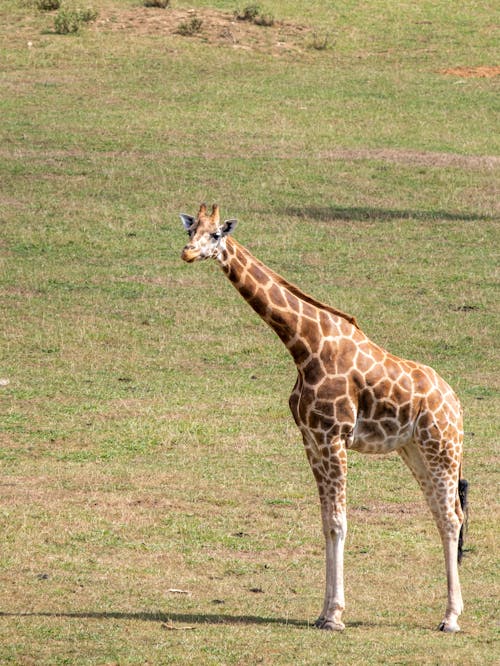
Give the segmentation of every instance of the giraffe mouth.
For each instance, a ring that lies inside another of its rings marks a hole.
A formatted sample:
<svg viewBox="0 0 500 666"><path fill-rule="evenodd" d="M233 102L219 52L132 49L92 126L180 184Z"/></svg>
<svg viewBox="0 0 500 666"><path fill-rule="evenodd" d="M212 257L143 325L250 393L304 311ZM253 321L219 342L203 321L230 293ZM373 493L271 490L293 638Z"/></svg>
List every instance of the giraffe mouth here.
<svg viewBox="0 0 500 666"><path fill-rule="evenodd" d="M196 251L189 249L184 248L181 255L181 259L188 263L193 263L198 257L199 259L199 255Z"/></svg>

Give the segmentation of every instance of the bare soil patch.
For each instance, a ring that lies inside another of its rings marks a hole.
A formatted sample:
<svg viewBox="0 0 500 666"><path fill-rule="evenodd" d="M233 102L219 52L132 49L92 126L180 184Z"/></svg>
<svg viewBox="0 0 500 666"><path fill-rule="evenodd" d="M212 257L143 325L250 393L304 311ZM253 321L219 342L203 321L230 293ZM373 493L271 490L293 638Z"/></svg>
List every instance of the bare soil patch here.
<svg viewBox="0 0 500 666"><path fill-rule="evenodd" d="M392 503L380 501L373 501L368 505L348 508L348 514L358 523L377 523L382 522L389 517L393 518L395 517L402 522L413 519L416 516L425 516L428 510L424 501L419 499L412 502L406 502Z"/></svg>
<svg viewBox="0 0 500 666"><path fill-rule="evenodd" d="M132 9L102 11L92 29L102 31L127 32L142 35L160 36L177 34L181 23L188 23L195 17L201 21L201 30L186 38L211 44L226 45L236 49L267 52L277 55L300 51L306 48L307 38L312 32L311 28L284 21L277 21L271 26L260 26L248 21L237 20L233 14L206 8L194 10L176 9L159 9L139 7Z"/></svg>
<svg viewBox="0 0 500 666"><path fill-rule="evenodd" d="M490 78L500 76L500 66L478 66L474 67L458 67L441 70L442 74L455 76L463 78Z"/></svg>

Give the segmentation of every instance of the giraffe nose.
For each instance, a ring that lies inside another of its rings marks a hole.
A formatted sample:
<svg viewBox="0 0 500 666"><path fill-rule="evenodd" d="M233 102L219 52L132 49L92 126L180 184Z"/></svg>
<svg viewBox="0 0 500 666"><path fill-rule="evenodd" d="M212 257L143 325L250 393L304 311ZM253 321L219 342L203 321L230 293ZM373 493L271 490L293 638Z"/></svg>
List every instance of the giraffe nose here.
<svg viewBox="0 0 500 666"><path fill-rule="evenodd" d="M196 256L196 252L194 247L193 246L188 244L184 248L181 254L181 259L187 262L188 263L190 263L195 260Z"/></svg>

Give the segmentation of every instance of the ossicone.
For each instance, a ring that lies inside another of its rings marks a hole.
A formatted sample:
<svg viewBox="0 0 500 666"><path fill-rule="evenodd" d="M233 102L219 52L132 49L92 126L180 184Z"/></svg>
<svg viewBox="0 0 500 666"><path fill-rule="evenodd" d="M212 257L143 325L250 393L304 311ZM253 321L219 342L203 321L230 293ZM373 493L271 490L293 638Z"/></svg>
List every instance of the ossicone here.
<svg viewBox="0 0 500 666"><path fill-rule="evenodd" d="M214 223L218 224L220 220L220 212L219 205L215 203L214 203L212 207L211 218Z"/></svg>

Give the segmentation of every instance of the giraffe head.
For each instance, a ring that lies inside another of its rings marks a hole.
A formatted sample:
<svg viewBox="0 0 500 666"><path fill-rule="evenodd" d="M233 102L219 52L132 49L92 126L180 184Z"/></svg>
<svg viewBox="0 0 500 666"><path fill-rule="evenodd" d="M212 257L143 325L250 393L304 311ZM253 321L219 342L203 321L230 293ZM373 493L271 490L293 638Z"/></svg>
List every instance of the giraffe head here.
<svg viewBox="0 0 500 666"><path fill-rule="evenodd" d="M219 206L214 203L211 213L208 215L206 204L201 204L199 211L196 217L184 214L180 215L184 226L189 236L189 241L182 251L181 258L188 263L195 261L217 256L220 250L224 248L225 242L225 237L233 231L237 222L235 219L227 220L221 224L220 221Z"/></svg>

